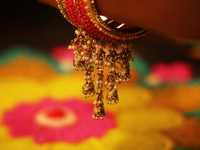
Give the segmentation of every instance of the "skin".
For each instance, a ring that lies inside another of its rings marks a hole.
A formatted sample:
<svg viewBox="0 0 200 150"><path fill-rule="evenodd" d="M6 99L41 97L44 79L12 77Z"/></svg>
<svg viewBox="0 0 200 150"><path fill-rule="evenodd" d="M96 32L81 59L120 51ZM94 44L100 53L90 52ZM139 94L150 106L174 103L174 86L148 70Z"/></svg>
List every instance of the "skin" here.
<svg viewBox="0 0 200 150"><path fill-rule="evenodd" d="M105 16L118 22L126 23L130 25L142 27L151 29L151 30L169 37L173 37L181 39L188 39L194 41L200 41L200 0L189 0L191 1L183 0L150 0L152 1L146 0L106 0L106 2L103 0L96 0L97 6L101 14ZM57 8L57 4L56 0L39 0L39 1L50 5Z"/></svg>

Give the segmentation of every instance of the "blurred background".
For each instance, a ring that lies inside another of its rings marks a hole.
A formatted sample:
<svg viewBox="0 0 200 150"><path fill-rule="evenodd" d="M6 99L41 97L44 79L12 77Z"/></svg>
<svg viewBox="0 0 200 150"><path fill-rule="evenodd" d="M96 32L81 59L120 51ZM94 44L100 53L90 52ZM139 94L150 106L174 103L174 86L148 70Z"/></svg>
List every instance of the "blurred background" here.
<svg viewBox="0 0 200 150"><path fill-rule="evenodd" d="M85 99L81 94L81 88L83 84L83 72L79 72L73 71L71 66L74 56L73 51L68 50L67 46L75 36L74 32L75 28L71 24L66 21L58 10L50 6L44 5L34 0L27 1L23 0L18 1L12 0L2 0L0 7L0 107L0 150L10 150L12 149L21 150L29 149L46 150L82 149L113 150L196 150L200 149L200 79L199 81L200 72L199 68L200 62L200 45L194 42L174 40L156 33L152 33L142 38L131 41L134 60L131 64L131 70L132 78L131 82L119 85L119 104L112 106L105 104L106 110L106 119L97 121L92 119L93 101L96 97Z"/></svg>

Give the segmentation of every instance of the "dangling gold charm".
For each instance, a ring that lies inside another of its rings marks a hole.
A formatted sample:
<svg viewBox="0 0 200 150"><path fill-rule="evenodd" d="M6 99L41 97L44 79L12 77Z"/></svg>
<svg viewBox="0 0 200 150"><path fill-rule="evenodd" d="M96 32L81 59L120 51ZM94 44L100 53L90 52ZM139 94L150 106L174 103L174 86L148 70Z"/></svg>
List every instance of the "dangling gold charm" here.
<svg viewBox="0 0 200 150"><path fill-rule="evenodd" d="M84 77L85 82L82 88L82 93L85 97L86 98L92 96L96 95L95 94L95 89L93 81L94 83L94 78L93 80L92 76L94 73L94 67L90 64L85 64L87 65L86 68L86 73Z"/></svg>
<svg viewBox="0 0 200 150"><path fill-rule="evenodd" d="M109 71L106 80L105 84L107 88L107 93L105 101L109 104L117 104L119 100L118 97L117 85L123 81L130 81L131 76L130 73L130 66L129 61L132 61L131 52L129 49L131 45L127 43L124 43L121 45L122 49L121 53L117 54L118 47L116 43L112 42L111 46L110 46L108 55L107 56L104 50L106 48L104 40L98 40L87 34L80 26L75 32L78 37L71 41L69 48L74 50L75 56L73 62L73 68L76 70L86 71L84 78L85 82L82 88L82 93L86 98L90 96L94 96L96 93L97 97L94 103L94 108L92 117L97 120L105 118L105 114L103 98L104 98L103 93L103 79L104 77L103 70L106 66ZM94 77L94 64L97 69L96 90L95 92ZM120 68L115 64L119 64Z"/></svg>
<svg viewBox="0 0 200 150"><path fill-rule="evenodd" d="M104 105L103 98L103 91L102 89L103 85L102 81L104 76L103 73L104 72L100 69L98 69L97 78L96 84L97 90L96 95L97 93L97 98L94 102L94 106L95 105L92 117L97 120L100 116L100 119L104 119L105 117Z"/></svg>
<svg viewBox="0 0 200 150"><path fill-rule="evenodd" d="M96 44L96 50L95 59L95 63L97 70L97 75L96 86L97 90L96 92L97 98L94 102L94 106L95 105L92 117L97 120L100 116L100 119L104 119L105 117L104 105L103 98L104 98L103 95L103 89L102 91L103 85L103 79L104 77L102 68L103 69L104 69L104 65L105 53L103 49L104 47L105 49L105 43L104 41L100 41L100 45Z"/></svg>
<svg viewBox="0 0 200 150"><path fill-rule="evenodd" d="M129 61L133 61L133 57L131 55L131 51L129 49L131 46L131 44L130 44L126 42L121 44L122 50L122 51L119 55L119 61L121 68L119 72L121 80L123 80L123 82L127 82L125 81L129 82L131 79L130 70L130 66Z"/></svg>
<svg viewBox="0 0 200 150"><path fill-rule="evenodd" d="M118 99L117 84L115 83L118 75L119 74L115 71L118 67L116 65L118 59L118 55L116 51L118 50L118 47L116 43L114 42L113 42L110 47L109 52L109 53L106 57L106 63L105 63L109 70L105 84L107 87L108 93L107 91L106 100L104 100L108 103L106 104L117 104L119 100Z"/></svg>

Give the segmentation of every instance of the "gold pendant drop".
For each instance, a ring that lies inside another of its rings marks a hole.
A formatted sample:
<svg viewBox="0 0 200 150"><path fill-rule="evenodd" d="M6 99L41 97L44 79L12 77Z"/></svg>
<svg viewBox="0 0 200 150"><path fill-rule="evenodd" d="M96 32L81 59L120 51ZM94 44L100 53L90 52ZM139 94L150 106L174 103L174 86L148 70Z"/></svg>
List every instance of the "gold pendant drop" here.
<svg viewBox="0 0 200 150"><path fill-rule="evenodd" d="M83 51L82 51L85 56L84 55L85 67L86 65L85 70L86 72L84 78L85 82L82 88L82 93L85 97L86 98L92 96L96 95L95 94L94 78L92 77L94 77L94 73L93 58L95 48L94 45L96 42L97 41L90 36L89 35L85 35L85 38L82 43L84 43L83 47Z"/></svg>
<svg viewBox="0 0 200 150"><path fill-rule="evenodd" d="M124 82L129 82L131 77L130 72L130 66L129 61L133 61L133 58L131 56L131 51L128 49L132 46L129 43L125 42L121 44L120 48L122 49L120 53L117 53L118 49L118 46L116 42L112 42L109 48L107 56L105 51L106 45L102 39L98 40L93 37L89 35L80 27L74 32L77 34L77 38L73 39L69 48L74 50L75 56L73 62L73 68L78 71L78 70L85 71L84 80L85 82L82 88L82 93L86 98L92 96L97 95L97 97L93 104L95 104L92 117L97 120L99 119L104 119L105 117L104 103L103 100L104 99L103 92L103 88L104 82L103 84L104 73L103 71L106 66L109 71L106 80L105 85L107 89L107 93L105 98L106 104L117 104L119 100L118 97L117 84L119 84L123 81ZM94 82L94 78L95 74L94 71L94 67L97 69L96 86L95 86ZM96 87L96 91L95 88Z"/></svg>
<svg viewBox="0 0 200 150"><path fill-rule="evenodd" d="M114 42L113 42L110 47L109 52L109 53L106 58L106 62L105 63L108 68L109 72L107 76L107 78L105 84L107 87L108 92L107 90L106 100L104 100L108 103L106 104L117 104L119 100L118 99L118 95L117 86L116 82L118 74L115 70L119 68L116 65L116 63L118 59L118 55L116 51L118 50L118 47L116 43Z"/></svg>
<svg viewBox="0 0 200 150"><path fill-rule="evenodd" d="M103 95L103 89L102 91L103 85L103 80L104 76L102 68L103 69L104 69L104 65L105 53L103 49L104 47L105 49L105 45L104 41L100 41L99 46L97 43L96 46L95 63L97 70L97 75L96 86L97 92L96 90L97 98L94 102L94 108L92 117L97 120L100 116L100 119L104 119L105 117L104 105L103 98L104 98Z"/></svg>
<svg viewBox="0 0 200 150"><path fill-rule="evenodd" d="M123 79L123 82L127 82L125 81L129 82L131 79L130 70L130 66L129 61L133 61L133 57L131 55L131 51L129 49L131 46L132 45L126 42L125 42L121 44L122 50L122 51L119 55L119 61L121 68L119 72L119 75L122 82Z"/></svg>

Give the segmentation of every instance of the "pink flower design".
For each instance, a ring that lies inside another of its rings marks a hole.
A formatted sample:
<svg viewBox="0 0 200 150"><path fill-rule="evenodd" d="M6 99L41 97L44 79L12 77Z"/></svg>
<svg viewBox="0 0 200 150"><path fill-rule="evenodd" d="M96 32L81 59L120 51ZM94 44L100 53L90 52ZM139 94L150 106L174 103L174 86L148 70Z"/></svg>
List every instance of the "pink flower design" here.
<svg viewBox="0 0 200 150"><path fill-rule="evenodd" d="M58 60L68 59L72 61L73 63L73 59L75 55L73 52L73 50L69 50L68 47L68 46L61 46L57 47L56 46L53 50L52 48L52 55L55 60L60 61Z"/></svg>
<svg viewBox="0 0 200 150"><path fill-rule="evenodd" d="M160 63L156 64L152 66L150 73L156 75L161 81L166 82L184 82L189 81L192 77L192 67L188 63L181 61L176 61L170 64L162 63Z"/></svg>
<svg viewBox="0 0 200 150"><path fill-rule="evenodd" d="M88 138L93 137L100 137L104 135L108 130L116 126L114 114L107 112L106 119L97 121L92 118L91 115L93 108L92 104L85 103L77 99L69 99L65 101L54 101L49 98L47 98L35 104L20 104L14 108L4 113L3 120L4 125L8 126L10 133L13 137L30 136L33 138L36 143L41 144L49 142L66 141L64 142L75 143L80 142Z"/></svg>
<svg viewBox="0 0 200 150"><path fill-rule="evenodd" d="M72 70L72 67L73 59L75 55L73 52L74 52L73 50L69 50L68 47L69 46L58 46L60 47L56 47L53 49L52 50L51 54L54 59L60 63L60 65L61 69L65 71Z"/></svg>

